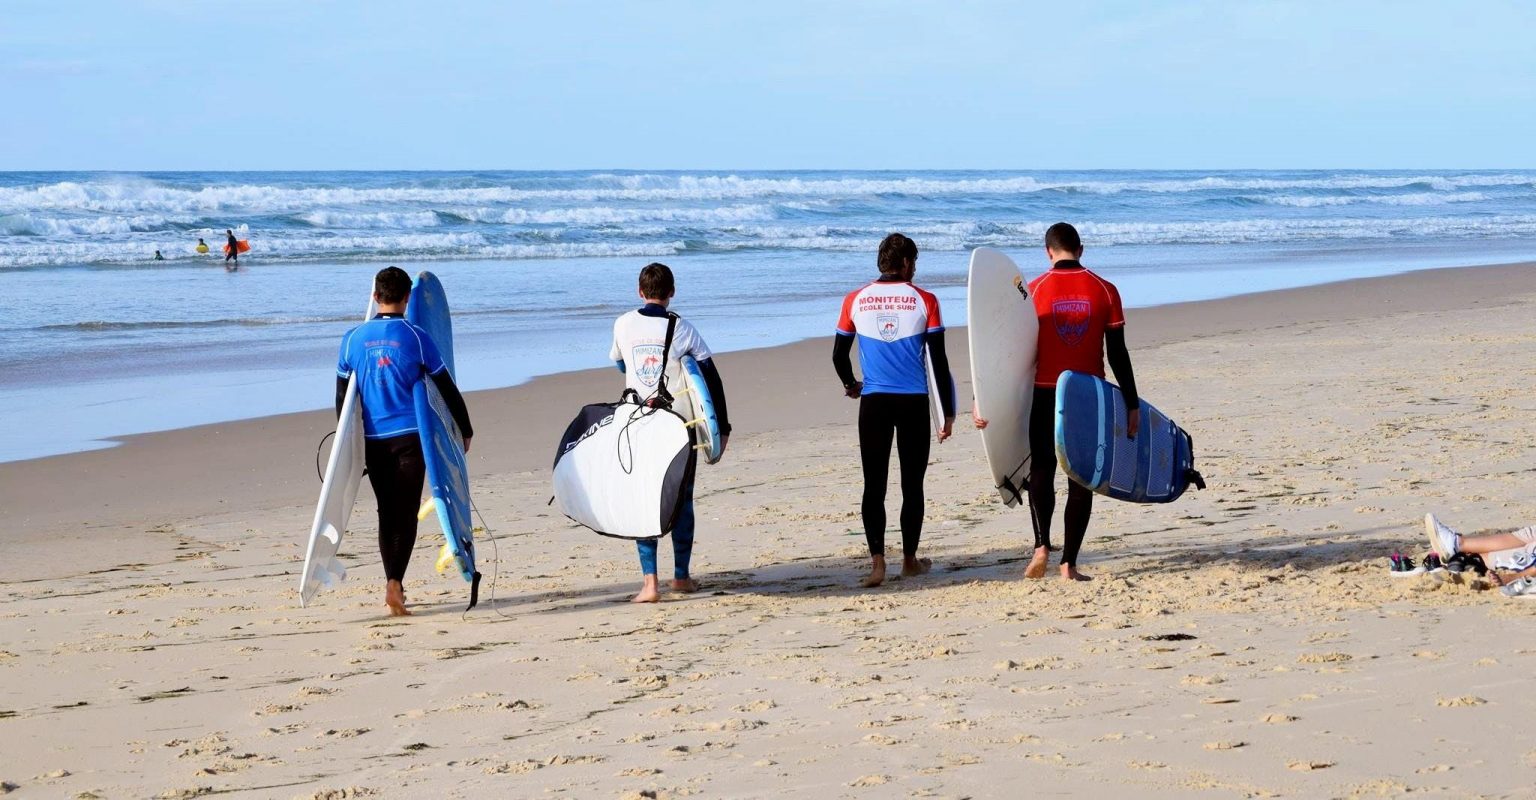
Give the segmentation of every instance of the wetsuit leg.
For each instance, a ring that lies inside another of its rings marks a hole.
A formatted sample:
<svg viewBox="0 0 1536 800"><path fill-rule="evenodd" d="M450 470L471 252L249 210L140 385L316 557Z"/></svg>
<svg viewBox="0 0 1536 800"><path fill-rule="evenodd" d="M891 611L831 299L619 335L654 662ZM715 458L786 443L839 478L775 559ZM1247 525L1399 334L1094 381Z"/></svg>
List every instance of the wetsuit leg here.
<svg viewBox="0 0 1536 800"><path fill-rule="evenodd" d="M1057 470L1054 440L1055 389L1050 387L1035 387L1029 423L1029 439L1031 451L1031 466L1028 491L1029 504L1034 532L1034 544L1036 548L1049 545L1049 533L1055 505L1054 481Z"/></svg>
<svg viewBox="0 0 1536 800"><path fill-rule="evenodd" d="M642 539L636 541L638 555L641 563L643 575L656 575L657 569L658 539Z"/></svg>
<svg viewBox="0 0 1536 800"><path fill-rule="evenodd" d="M903 540L903 553L906 558L914 557L918 548L924 516L924 479L931 446L931 421L927 395L892 395L897 413L895 422L902 497L900 518Z"/></svg>
<svg viewBox="0 0 1536 800"><path fill-rule="evenodd" d="M1060 563L1075 566L1079 550L1084 540L1091 516L1094 497L1093 492L1074 481L1069 481L1068 495L1064 512L1065 541Z"/></svg>
<svg viewBox="0 0 1536 800"><path fill-rule="evenodd" d="M886 515L884 504L895 420L892 413L891 395L873 394L861 397L858 422L861 461L864 483L862 502L862 515L868 547L871 555L883 556Z"/></svg>
<svg viewBox="0 0 1536 800"><path fill-rule="evenodd" d="M674 558L674 579L685 580L691 576L689 571L694 540L695 519L693 493L691 484L687 489L677 521L671 534Z"/></svg>
<svg viewBox="0 0 1536 800"><path fill-rule="evenodd" d="M412 434L380 440L367 440L365 447L365 460L371 485L376 496L379 520L379 547L387 579L402 582L415 544L418 523L417 514L421 501L425 475L425 467L419 436Z"/></svg>

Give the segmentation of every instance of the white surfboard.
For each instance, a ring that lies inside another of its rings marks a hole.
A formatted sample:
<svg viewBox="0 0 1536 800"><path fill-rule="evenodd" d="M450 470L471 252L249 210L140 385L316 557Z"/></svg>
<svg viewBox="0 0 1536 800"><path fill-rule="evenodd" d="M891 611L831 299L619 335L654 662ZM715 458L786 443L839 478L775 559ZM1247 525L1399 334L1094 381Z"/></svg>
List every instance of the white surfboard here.
<svg viewBox="0 0 1536 800"><path fill-rule="evenodd" d="M942 434L945 419L939 385L933 363L930 355L925 346L924 359L927 378L927 385L931 420L936 436Z"/></svg>
<svg viewBox="0 0 1536 800"><path fill-rule="evenodd" d="M300 585L301 606L307 606L322 586L334 586L344 579L347 570L336 556L359 490L365 467L364 434L361 405L355 374L349 381L326 469L309 540ZM371 296L364 320L370 319L375 311Z"/></svg>
<svg viewBox="0 0 1536 800"><path fill-rule="evenodd" d="M1028 433L1036 365L1039 325L1034 306L1019 268L1006 254L983 246L972 252L967 289L971 375L979 415L988 421L988 427L981 431L983 446L995 484L1005 504L1011 507L1023 502L1031 463ZM1052 459L1053 452L1040 455Z"/></svg>

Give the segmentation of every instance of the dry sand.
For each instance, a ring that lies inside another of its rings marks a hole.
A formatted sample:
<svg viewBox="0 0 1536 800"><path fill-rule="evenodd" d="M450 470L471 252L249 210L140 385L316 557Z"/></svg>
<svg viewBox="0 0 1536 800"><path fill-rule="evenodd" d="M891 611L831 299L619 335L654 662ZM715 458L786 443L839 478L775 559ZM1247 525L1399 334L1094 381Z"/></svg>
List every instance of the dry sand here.
<svg viewBox="0 0 1536 800"><path fill-rule="evenodd" d="M0 466L0 502L7 510L0 622L0 779L19 796L514 797L1019 796L1029 794L1140 797L1528 796L1535 779L1533 602L1508 600L1473 583L1389 578L1385 558L1395 549L1422 554L1420 518L1429 509L1472 531L1533 523L1536 297L1532 266L1429 272L1133 312L1129 334L1142 392L1192 431L1210 488L1166 507L1099 501L1082 563L1093 583L1022 582L1028 515L998 505L967 417L956 439L933 448L925 545L935 573L868 591L853 588L864 567L853 403L839 399L826 341L720 356L739 432L724 463L700 469L695 570L707 591L646 608L624 603L639 581L633 547L578 529L547 506L552 441L578 405L616 392L612 371L576 373L469 397L477 425L475 498L497 537L479 548L496 597L464 617L465 584L430 571L439 538L426 524L408 584L417 617L383 618L370 496L365 493L342 553L354 567L347 584L299 610L294 589L314 497L313 444L329 423L324 411L138 437L112 450Z"/></svg>

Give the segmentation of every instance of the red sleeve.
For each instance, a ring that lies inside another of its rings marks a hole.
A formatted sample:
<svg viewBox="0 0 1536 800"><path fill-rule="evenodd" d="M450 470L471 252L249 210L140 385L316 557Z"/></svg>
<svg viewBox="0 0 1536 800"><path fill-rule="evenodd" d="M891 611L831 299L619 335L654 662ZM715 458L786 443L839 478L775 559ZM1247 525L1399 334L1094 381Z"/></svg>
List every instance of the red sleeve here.
<svg viewBox="0 0 1536 800"><path fill-rule="evenodd" d="M852 310L854 301L859 291L855 291L848 294L843 302L836 328L837 332L847 335L852 335L856 333L856 329L852 317Z"/></svg>
<svg viewBox="0 0 1536 800"><path fill-rule="evenodd" d="M1106 327L1113 328L1124 326L1126 321L1120 296L1116 287L1110 282L1102 281L1109 301L1109 312Z"/></svg>
<svg viewBox="0 0 1536 800"><path fill-rule="evenodd" d="M933 333L944 329L939 301L935 295L925 290L918 289L919 294L922 298L927 308L927 331Z"/></svg>

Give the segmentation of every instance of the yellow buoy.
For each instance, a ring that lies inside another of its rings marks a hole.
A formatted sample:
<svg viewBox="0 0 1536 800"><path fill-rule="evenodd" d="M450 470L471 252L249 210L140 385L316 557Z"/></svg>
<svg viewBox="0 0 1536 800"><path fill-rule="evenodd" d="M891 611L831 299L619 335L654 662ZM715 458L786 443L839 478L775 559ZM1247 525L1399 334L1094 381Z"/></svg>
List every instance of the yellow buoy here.
<svg viewBox="0 0 1536 800"><path fill-rule="evenodd" d="M202 254L206 254L210 251L208 245L204 244L198 244L195 249L197 253Z"/></svg>

